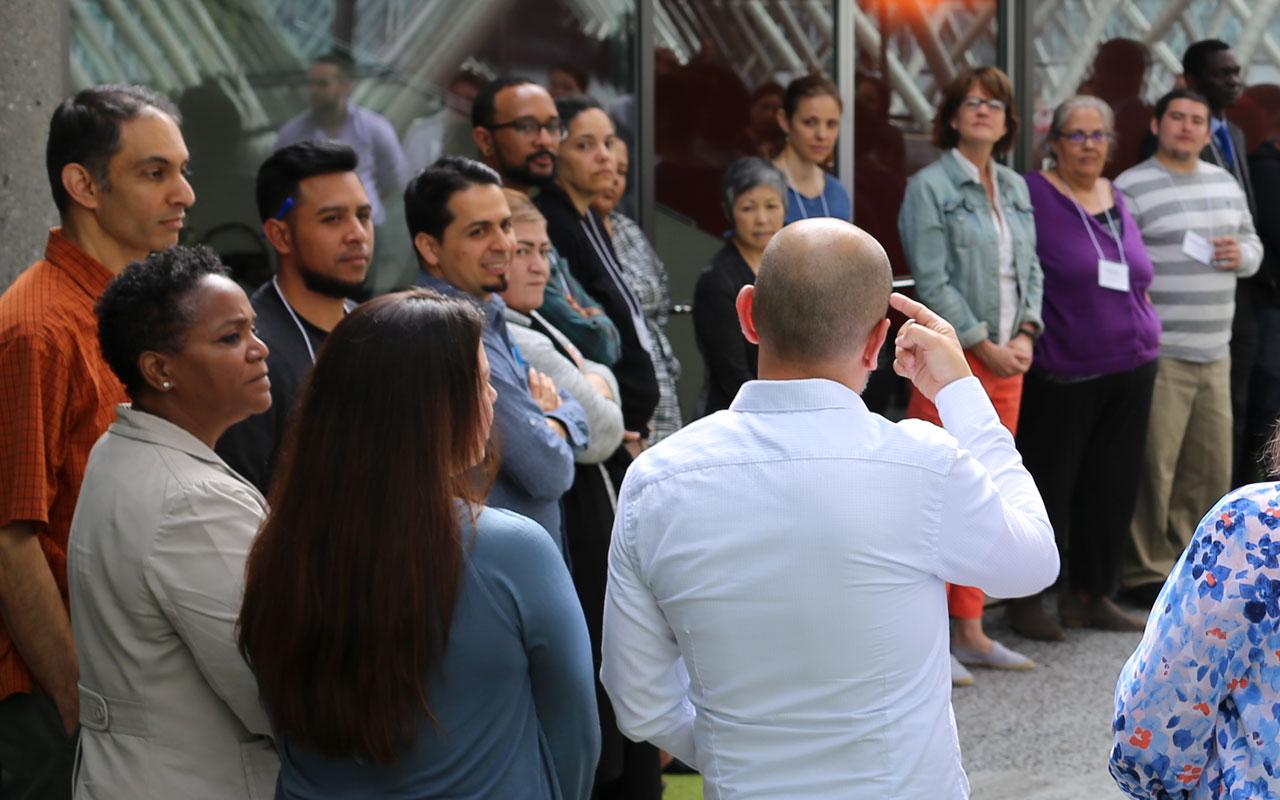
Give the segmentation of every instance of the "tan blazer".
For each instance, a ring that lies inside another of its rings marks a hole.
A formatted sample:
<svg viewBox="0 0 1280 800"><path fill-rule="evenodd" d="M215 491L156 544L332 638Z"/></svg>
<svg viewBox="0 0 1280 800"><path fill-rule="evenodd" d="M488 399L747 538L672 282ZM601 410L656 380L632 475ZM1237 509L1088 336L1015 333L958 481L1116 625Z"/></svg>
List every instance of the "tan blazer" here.
<svg viewBox="0 0 1280 800"><path fill-rule="evenodd" d="M242 597L245 561L267 507L261 494L190 433L154 415L120 405L115 422L92 449L72 524L68 556L72 627L80 665L80 750L74 782L75 798L273 798L278 762L253 675L237 650L234 634Z"/></svg>

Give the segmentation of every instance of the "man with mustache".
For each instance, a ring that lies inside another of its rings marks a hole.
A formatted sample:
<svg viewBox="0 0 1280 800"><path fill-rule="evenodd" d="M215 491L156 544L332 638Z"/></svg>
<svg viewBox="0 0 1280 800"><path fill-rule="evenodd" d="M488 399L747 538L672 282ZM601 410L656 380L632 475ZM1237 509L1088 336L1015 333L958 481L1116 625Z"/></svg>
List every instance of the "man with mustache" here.
<svg viewBox="0 0 1280 800"><path fill-rule="evenodd" d="M267 359L272 395L271 408L230 428L218 442L217 451L227 463L266 494L279 447L294 400L324 340L354 304L349 298L360 294L367 277L374 244L373 206L358 175L358 158L351 146L335 141L310 141L283 147L267 159L258 170L256 198L264 236L278 256L278 274L254 293L250 301L257 315L257 334L270 347Z"/></svg>
<svg viewBox="0 0 1280 800"><path fill-rule="evenodd" d="M497 294L506 290L515 245L510 210L497 172L465 157L445 156L412 180L405 191L405 215L421 270L417 284L447 295L467 297L479 305L485 317L482 341L490 367L490 383L498 394L494 404L493 437L498 444L499 470L485 505L514 511L541 523L564 553L560 498L574 484L574 451L587 447L590 434L584 409L571 395L557 390L552 380L528 366L510 335L505 317L505 303Z"/></svg>
<svg viewBox="0 0 1280 800"><path fill-rule="evenodd" d="M66 556L70 526L90 449L115 417L115 405L126 401L125 391L99 352L94 305L110 280L130 263L176 243L194 195L186 177L188 156L176 110L166 98L141 86L107 86L88 88L62 102L54 112L48 134L46 167L62 225L50 231L43 258L26 269L0 298L0 475L0 700L0 798L70 798L77 725L80 721L77 661L69 623Z"/></svg>

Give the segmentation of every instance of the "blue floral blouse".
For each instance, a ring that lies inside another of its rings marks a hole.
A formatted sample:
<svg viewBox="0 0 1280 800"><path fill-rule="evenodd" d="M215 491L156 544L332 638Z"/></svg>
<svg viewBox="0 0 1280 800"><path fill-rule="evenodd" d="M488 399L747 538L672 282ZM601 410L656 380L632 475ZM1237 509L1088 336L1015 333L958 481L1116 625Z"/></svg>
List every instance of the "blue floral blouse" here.
<svg viewBox="0 0 1280 800"><path fill-rule="evenodd" d="M1280 797L1280 538L1280 483L1250 485L1229 493L1205 516L1158 597L1141 643L1122 669L1116 688L1110 772L1120 787L1132 798L1224 798L1256 800Z"/></svg>

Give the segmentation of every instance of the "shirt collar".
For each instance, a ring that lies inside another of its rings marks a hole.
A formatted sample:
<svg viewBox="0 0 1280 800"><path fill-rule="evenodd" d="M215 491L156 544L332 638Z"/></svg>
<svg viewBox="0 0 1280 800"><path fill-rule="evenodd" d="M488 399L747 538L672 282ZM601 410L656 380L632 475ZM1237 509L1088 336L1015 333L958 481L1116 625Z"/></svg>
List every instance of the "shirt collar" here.
<svg viewBox="0 0 1280 800"><path fill-rule="evenodd" d="M105 266L63 236L61 226L50 229L44 256L45 260L68 275L86 294L95 299L103 293L107 285L114 276Z"/></svg>
<svg viewBox="0 0 1280 800"><path fill-rule="evenodd" d="M136 409L127 404L121 404L116 407L117 417L110 430L113 434L182 452L219 469L234 477L260 497L260 492L225 463L214 451L188 431L171 422L151 413Z"/></svg>
<svg viewBox="0 0 1280 800"><path fill-rule="evenodd" d="M484 313L486 320L486 325L491 327L504 320L505 303L498 294L491 294L488 301L482 301L457 288L445 280L421 270L416 281L417 286L435 290L447 296L456 297L466 299L476 304Z"/></svg>
<svg viewBox="0 0 1280 800"><path fill-rule="evenodd" d="M859 395L846 386L828 379L815 378L787 380L754 380L743 384L730 406L731 411L764 413L806 411L825 409L845 409L867 413L866 407Z"/></svg>
<svg viewBox="0 0 1280 800"><path fill-rule="evenodd" d="M968 178L976 182L980 181L980 177L979 168L974 164L955 147L948 151L952 154L957 164ZM988 171L994 180L995 174L994 159L988 160Z"/></svg>

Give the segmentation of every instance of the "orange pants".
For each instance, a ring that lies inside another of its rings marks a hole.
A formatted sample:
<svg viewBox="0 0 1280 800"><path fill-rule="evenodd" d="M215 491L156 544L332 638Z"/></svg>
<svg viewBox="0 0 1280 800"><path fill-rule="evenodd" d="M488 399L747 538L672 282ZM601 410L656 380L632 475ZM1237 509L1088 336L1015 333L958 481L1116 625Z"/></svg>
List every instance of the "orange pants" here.
<svg viewBox="0 0 1280 800"><path fill-rule="evenodd" d="M975 377L977 377L991 400L1000 421L1012 434L1016 433L1023 382L1023 375L1004 378L996 376L978 359L966 350L966 358ZM981 619L985 600L982 591L978 588L947 584L947 591L949 615L959 619ZM912 387L906 413L908 417L926 420L941 426L941 422L934 404Z"/></svg>

